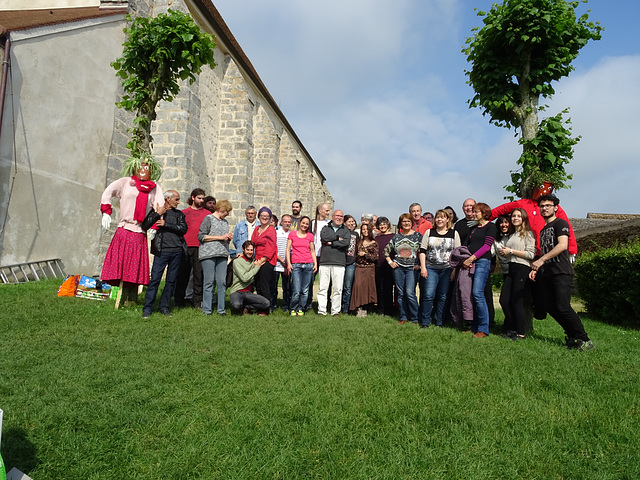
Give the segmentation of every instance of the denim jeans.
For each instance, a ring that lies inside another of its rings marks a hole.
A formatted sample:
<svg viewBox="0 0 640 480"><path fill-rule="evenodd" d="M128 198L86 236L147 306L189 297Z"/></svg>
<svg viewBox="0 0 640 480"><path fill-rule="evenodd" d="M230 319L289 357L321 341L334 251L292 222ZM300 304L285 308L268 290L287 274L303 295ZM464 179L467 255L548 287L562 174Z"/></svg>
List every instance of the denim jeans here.
<svg viewBox="0 0 640 480"><path fill-rule="evenodd" d="M187 254L183 259L180 267L175 289L175 305L181 307L185 305L185 299L190 281L192 277L192 285L193 293L191 297L194 307L199 308L202 301L202 292L203 276L201 264L198 257L199 251L199 247L187 247Z"/></svg>
<svg viewBox="0 0 640 480"><path fill-rule="evenodd" d="M422 308L421 315L420 324L426 326L430 326L434 299L436 300L435 324L441 326L443 323L445 308L449 287L452 268L448 268L440 269L427 266L428 275L426 279L421 279L423 286L421 293L421 304Z"/></svg>
<svg viewBox="0 0 640 480"><path fill-rule="evenodd" d="M290 305L290 311L303 311L307 303L307 299L309 292L309 287L311 280L313 277L313 263L294 263L292 266L291 284L292 291Z"/></svg>
<svg viewBox="0 0 640 480"><path fill-rule="evenodd" d="M345 273L343 282L342 303L342 313L348 313L350 304L352 288L354 280L356 264L354 263L350 264L345 267Z"/></svg>
<svg viewBox="0 0 640 480"><path fill-rule="evenodd" d="M201 260L203 272L203 313L208 314L212 314L211 309L214 286L214 281L218 289L217 304L217 311L220 315L226 313L225 306L225 299L226 289L225 285L227 265L228 261L227 257L214 257Z"/></svg>
<svg viewBox="0 0 640 480"><path fill-rule="evenodd" d="M490 273L491 262L489 259L482 258L475 260L475 269L473 277L472 294L472 298L474 309L474 318L472 324L472 331L489 334L489 313L484 292L486 283Z"/></svg>
<svg viewBox="0 0 640 480"><path fill-rule="evenodd" d="M243 308L254 309L263 312L268 312L270 301L256 293L236 291L230 295L230 303L232 310L238 313L242 313Z"/></svg>
<svg viewBox="0 0 640 480"><path fill-rule="evenodd" d="M277 308L278 286L279 279L282 278L282 285L283 295L282 310L288 313L291 297L291 276L286 274L286 272L274 271L273 275L273 279L271 293L271 309L274 310Z"/></svg>
<svg viewBox="0 0 640 480"><path fill-rule="evenodd" d="M175 251L173 252L163 252L159 255L154 255L153 264L150 279L145 296L145 300L143 309L143 313L151 314L156 298L159 285L164 271L167 267L167 272L164 289L160 301L160 312L169 312L170 300L174 292L175 285L183 255L182 251Z"/></svg>
<svg viewBox="0 0 640 480"><path fill-rule="evenodd" d="M393 270L395 283L398 294L398 298L400 321L418 321L418 303L415 291L419 272L411 268L399 266Z"/></svg>

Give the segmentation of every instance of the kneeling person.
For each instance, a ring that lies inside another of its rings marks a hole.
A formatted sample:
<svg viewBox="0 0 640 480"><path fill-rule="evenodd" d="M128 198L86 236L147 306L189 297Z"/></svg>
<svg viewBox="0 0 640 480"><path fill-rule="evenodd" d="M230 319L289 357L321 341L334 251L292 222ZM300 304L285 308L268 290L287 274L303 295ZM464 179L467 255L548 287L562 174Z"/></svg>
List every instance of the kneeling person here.
<svg viewBox="0 0 640 480"><path fill-rule="evenodd" d="M254 309L265 315L269 312L270 301L262 296L252 293L253 282L255 277L266 260L264 257L256 261L254 259L255 246L250 240L243 242L242 249L242 255L233 260L233 282L230 288L230 301L232 309L236 312L242 313L243 309Z"/></svg>

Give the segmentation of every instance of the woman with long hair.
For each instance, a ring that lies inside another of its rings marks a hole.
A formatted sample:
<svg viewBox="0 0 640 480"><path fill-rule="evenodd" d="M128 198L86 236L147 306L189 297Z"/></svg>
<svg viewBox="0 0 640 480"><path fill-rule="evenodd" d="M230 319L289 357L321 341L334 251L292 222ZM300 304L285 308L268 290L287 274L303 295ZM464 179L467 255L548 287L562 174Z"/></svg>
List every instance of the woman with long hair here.
<svg viewBox="0 0 640 480"><path fill-rule="evenodd" d="M201 224L198 237L200 243L199 250L199 258L203 272L203 294L202 309L204 314L211 315L212 311L212 303L214 288L214 281L218 291L217 304L217 312L222 315L226 314L225 304L226 284L226 273L229 254L229 242L233 239L233 234L229 232L229 225L226 219L232 209L231 203L227 200L220 200L216 205L213 213L205 217Z"/></svg>
<svg viewBox="0 0 640 480"><path fill-rule="evenodd" d="M499 265L503 278L503 285L509 269L509 262L508 258L499 254L509 236L513 233L513 226L510 220L510 215L499 215L495 222L497 229L496 239L491 248L492 257L496 259L494 265ZM488 282L487 287L485 287L485 297L487 300L489 308L493 303L493 293L491 285L490 287L491 282ZM508 311L503 309L504 319L504 325L510 324L509 313ZM501 289L500 300L500 304L502 304L502 295L504 290ZM490 319L495 318L495 310L492 316L490 310Z"/></svg>
<svg viewBox="0 0 640 480"><path fill-rule="evenodd" d="M259 210L258 217L259 225L254 229L251 240L255 247L255 260L266 259L264 264L260 268L255 280L256 289L256 293L268 299L271 298L271 287L273 280L274 269L277 261L277 236L275 228L271 225L272 213L268 207L263 207Z"/></svg>
<svg viewBox="0 0 640 480"><path fill-rule="evenodd" d="M458 220L458 217L455 211L452 206L448 205L442 209L447 212L447 213L452 223L452 226L456 224Z"/></svg>
<svg viewBox="0 0 640 480"><path fill-rule="evenodd" d="M499 255L500 250L504 247L506 241L514 231L509 215L500 215L495 221L497 232L496 239L492 246L492 255L496 257L500 265L503 276L506 277L509 265L509 260L507 257Z"/></svg>
<svg viewBox="0 0 640 480"><path fill-rule="evenodd" d="M350 310L357 310L357 317L366 317L368 308L377 302L376 284L375 277L375 269L379 255L378 243L374 239L372 226L366 222L361 225L361 235L357 245L355 276L351 297Z"/></svg>
<svg viewBox="0 0 640 480"><path fill-rule="evenodd" d="M506 239L503 248L499 250L500 257L508 259L509 263L507 276L505 278L500 298L500 303L505 313L504 334L514 340L524 339L526 334L527 315L525 305L525 299L527 295L528 277L535 254L535 239L533 235L526 211L521 208L515 208L511 214L511 223L515 231Z"/></svg>
<svg viewBox="0 0 640 480"><path fill-rule="evenodd" d="M380 254L375 270L376 289L377 299L377 308L378 314L383 314L389 316L394 314L394 284L393 270L386 260L384 255ZM378 232L375 238L379 252L384 252L387 245L394 235L391 229L391 223L387 217L382 216L377 219L376 225Z"/></svg>
<svg viewBox="0 0 640 480"><path fill-rule="evenodd" d="M418 303L415 291L419 274L418 253L422 240L422 234L413 230L413 221L410 213L403 213L399 218L398 225L400 232L394 235L385 248L384 255L387 262L394 271L395 284L398 294L399 314L399 324L403 324L410 320L414 323L418 323Z"/></svg>
<svg viewBox="0 0 640 480"><path fill-rule="evenodd" d="M434 219L435 225L432 229L426 231L423 237L419 256L421 271L421 275L424 280L424 287L421 292L421 302L422 306L420 324L421 328L426 328L430 326L434 300L436 300L435 325L443 326L444 313L453 269L448 261L453 249L460 246L459 234L452 228L453 224L448 214L443 208L436 212Z"/></svg>
<svg viewBox="0 0 640 480"><path fill-rule="evenodd" d="M350 232L350 242L346 252L346 260L342 294L342 305L341 312L344 314L348 313L350 304L355 273L356 265L356 252L359 235L356 231L357 224L352 215L345 215L344 219L344 223Z"/></svg>
<svg viewBox="0 0 640 480"><path fill-rule="evenodd" d="M290 316L300 316L304 315L305 307L307 304L307 297L309 293L309 286L314 273L317 271L317 261L314 243L314 237L310 230L311 220L307 215L300 218L297 231L291 231L288 238L286 250L286 266L287 270L291 276L292 290L290 305Z"/></svg>
<svg viewBox="0 0 640 480"><path fill-rule="evenodd" d="M489 312L484 292L486 283L489 277L491 265L491 247L497 235L497 229L494 223L490 222L491 214L491 208L485 203L477 203L473 206L472 215L473 219L479 223L472 228L467 245L471 255L462 262L462 267L469 270L474 267L472 288L473 314L472 330L475 338L483 338L489 336Z"/></svg>

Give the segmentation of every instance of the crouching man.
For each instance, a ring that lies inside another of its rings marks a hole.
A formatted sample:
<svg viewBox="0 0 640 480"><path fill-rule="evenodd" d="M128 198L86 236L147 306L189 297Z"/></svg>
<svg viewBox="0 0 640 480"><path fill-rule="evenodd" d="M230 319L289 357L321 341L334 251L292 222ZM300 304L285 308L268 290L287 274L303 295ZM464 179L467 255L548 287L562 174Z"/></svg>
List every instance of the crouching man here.
<svg viewBox="0 0 640 480"><path fill-rule="evenodd" d="M259 315L264 316L269 312L270 301L262 296L252 293L254 279L261 267L266 261L265 257L258 260L254 261L255 246L251 241L247 240L242 245L242 254L233 260L233 282L230 288L230 301L232 310L236 313L241 314L248 310L257 310Z"/></svg>

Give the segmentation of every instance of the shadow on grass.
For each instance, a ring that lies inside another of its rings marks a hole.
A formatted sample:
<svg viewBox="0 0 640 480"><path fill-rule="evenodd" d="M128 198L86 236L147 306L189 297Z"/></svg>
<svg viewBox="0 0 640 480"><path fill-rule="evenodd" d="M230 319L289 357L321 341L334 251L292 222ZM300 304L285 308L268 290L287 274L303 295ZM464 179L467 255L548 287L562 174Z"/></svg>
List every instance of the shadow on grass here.
<svg viewBox="0 0 640 480"><path fill-rule="evenodd" d="M29 440L25 431L19 428L10 428L2 432L2 455L5 465L7 471L14 467L27 474L36 468L41 461L38 459L35 445Z"/></svg>

